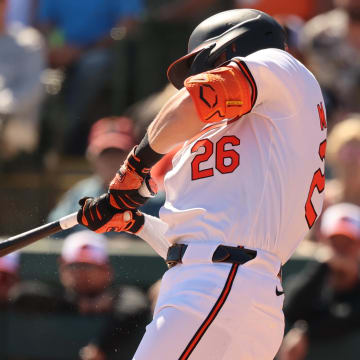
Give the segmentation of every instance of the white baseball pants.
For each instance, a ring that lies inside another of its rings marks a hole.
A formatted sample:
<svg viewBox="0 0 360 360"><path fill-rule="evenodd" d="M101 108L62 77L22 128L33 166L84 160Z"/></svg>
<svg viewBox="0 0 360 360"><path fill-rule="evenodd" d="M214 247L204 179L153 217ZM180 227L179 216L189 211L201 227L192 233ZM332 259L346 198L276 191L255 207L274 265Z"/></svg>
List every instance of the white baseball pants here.
<svg viewBox="0 0 360 360"><path fill-rule="evenodd" d="M273 360L283 339L284 321L282 309L284 295L277 295L275 290L282 291L281 283L277 275L280 268L280 261L275 255L258 249L256 258L242 265L235 265L223 263L211 263L211 257L216 246L212 248L189 244L182 263L168 270L163 277L159 297L154 313L153 321L147 326L145 334L134 356L134 360L221 360Z"/></svg>

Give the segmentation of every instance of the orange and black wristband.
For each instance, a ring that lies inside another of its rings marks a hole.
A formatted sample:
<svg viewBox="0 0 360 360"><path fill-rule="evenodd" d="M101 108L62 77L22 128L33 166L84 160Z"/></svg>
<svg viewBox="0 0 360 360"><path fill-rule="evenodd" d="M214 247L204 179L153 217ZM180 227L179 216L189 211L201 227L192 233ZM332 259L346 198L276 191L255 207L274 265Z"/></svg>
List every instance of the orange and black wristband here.
<svg viewBox="0 0 360 360"><path fill-rule="evenodd" d="M152 166L156 164L164 155L156 152L150 147L147 132L144 137L140 143L136 148L134 154L134 158L131 164L140 175L146 176L147 173L149 173Z"/></svg>

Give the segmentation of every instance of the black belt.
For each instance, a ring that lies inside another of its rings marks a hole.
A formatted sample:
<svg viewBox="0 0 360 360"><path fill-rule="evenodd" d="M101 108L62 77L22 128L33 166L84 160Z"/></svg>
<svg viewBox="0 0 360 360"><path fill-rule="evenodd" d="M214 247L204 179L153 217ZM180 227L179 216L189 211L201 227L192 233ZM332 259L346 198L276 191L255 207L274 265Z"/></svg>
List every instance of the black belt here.
<svg viewBox="0 0 360 360"><path fill-rule="evenodd" d="M243 264L255 258L257 254L257 251L240 247L236 247L221 245L219 245L214 252L212 258L212 262L217 263L222 263ZM166 259L166 263L168 266L170 268L180 263L182 263L182 259L187 249L188 245L184 244L176 244L171 246L168 250Z"/></svg>

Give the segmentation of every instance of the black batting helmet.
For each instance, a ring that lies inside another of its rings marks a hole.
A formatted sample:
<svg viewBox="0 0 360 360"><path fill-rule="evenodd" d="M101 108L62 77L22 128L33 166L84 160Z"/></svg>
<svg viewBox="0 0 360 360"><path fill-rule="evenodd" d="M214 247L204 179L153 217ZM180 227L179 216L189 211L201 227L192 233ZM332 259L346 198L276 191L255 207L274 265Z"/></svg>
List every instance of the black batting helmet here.
<svg viewBox="0 0 360 360"><path fill-rule="evenodd" d="M225 53L227 61L236 56L246 56L261 49L270 48L275 48L284 49L286 36L284 30L278 22L266 13L252 9L236 9L222 12L214 15L201 22L194 30L189 38L188 49L188 54L171 64L167 72L168 78L173 85L179 89L183 87L184 80L189 76L209 70L215 67L214 64L221 54Z"/></svg>

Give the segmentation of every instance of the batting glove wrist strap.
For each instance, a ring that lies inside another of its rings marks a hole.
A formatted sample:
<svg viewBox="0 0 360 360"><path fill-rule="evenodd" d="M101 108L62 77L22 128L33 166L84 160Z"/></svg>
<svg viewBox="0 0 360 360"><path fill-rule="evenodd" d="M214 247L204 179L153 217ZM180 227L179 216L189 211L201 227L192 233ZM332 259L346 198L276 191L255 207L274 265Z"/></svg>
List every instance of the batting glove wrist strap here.
<svg viewBox="0 0 360 360"><path fill-rule="evenodd" d="M145 169L151 169L153 165L154 165L165 155L156 152L150 147L147 132L139 145L135 147L134 151L134 155L135 163L130 164L135 167L136 170L141 172Z"/></svg>
<svg viewBox="0 0 360 360"><path fill-rule="evenodd" d="M124 163L116 174L109 187L109 198L111 206L117 209L123 210L128 209L132 210L136 209L145 203L149 197L143 196L138 192L144 180L150 193L153 197L157 192L157 187L155 183L151 178L149 174L151 168L144 167L140 159L135 155L136 147L130 153Z"/></svg>

